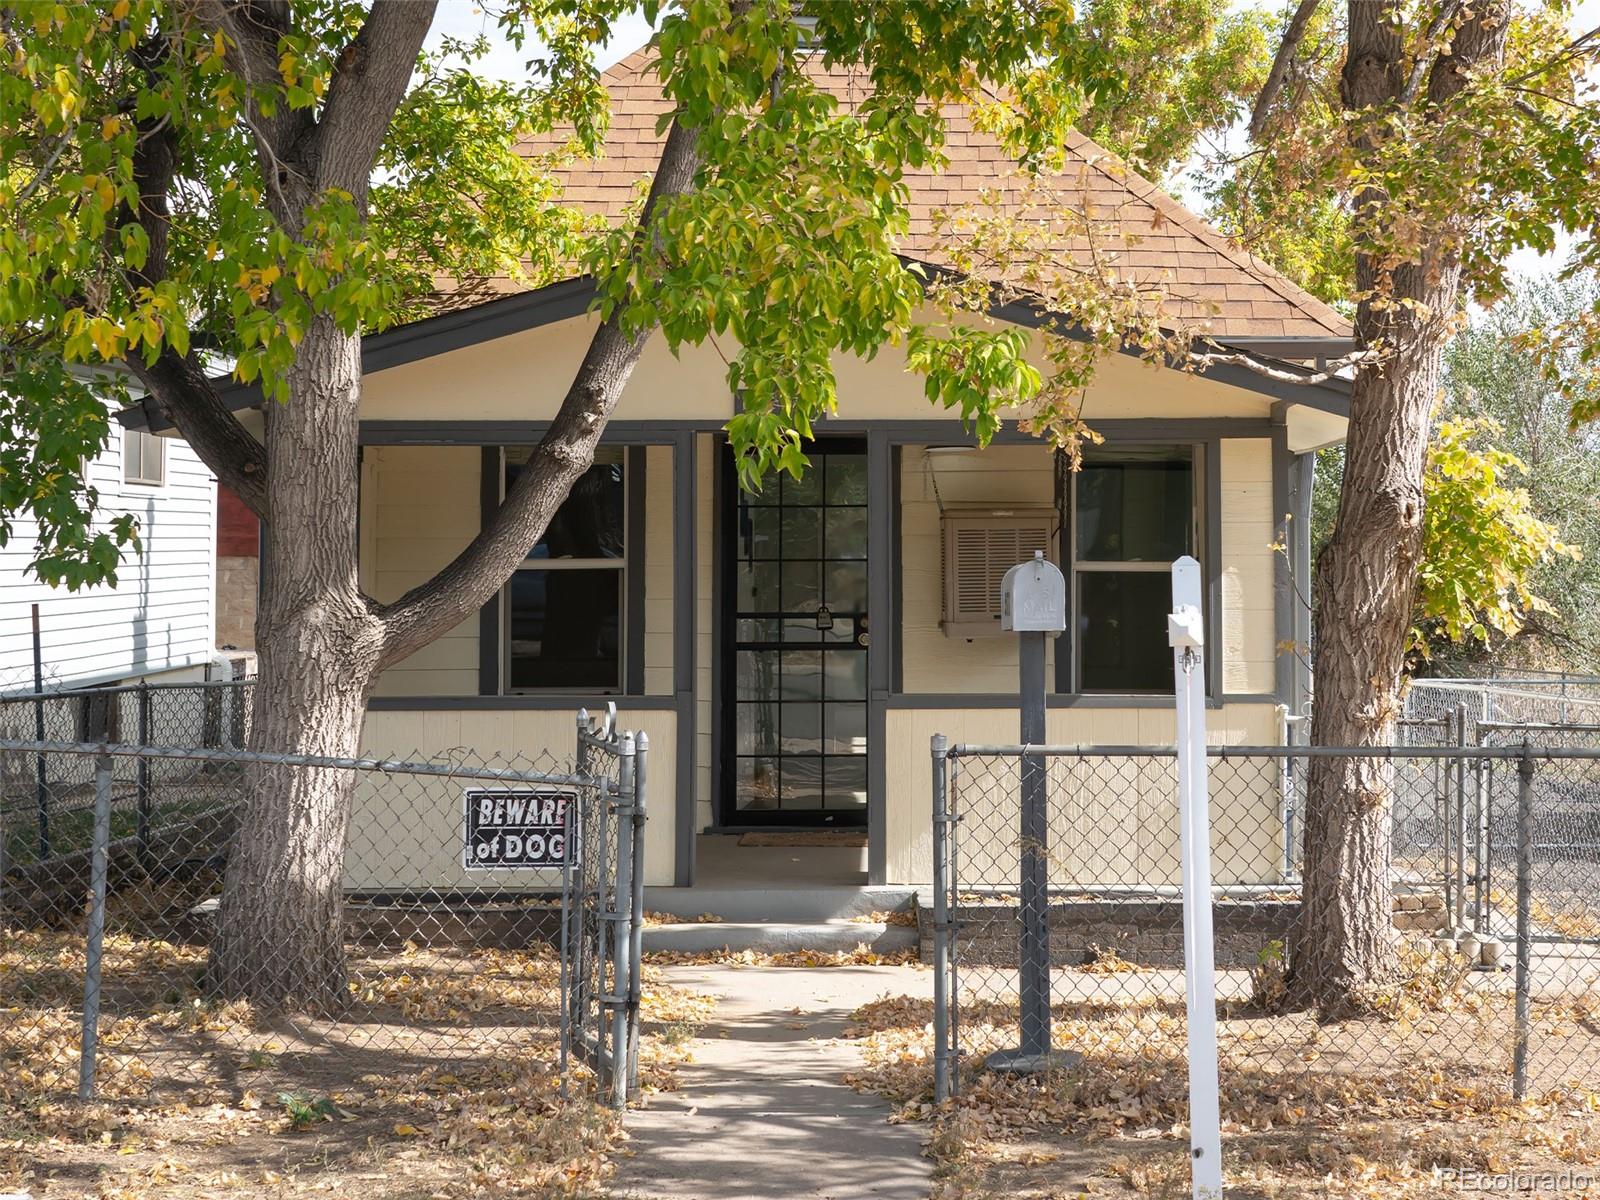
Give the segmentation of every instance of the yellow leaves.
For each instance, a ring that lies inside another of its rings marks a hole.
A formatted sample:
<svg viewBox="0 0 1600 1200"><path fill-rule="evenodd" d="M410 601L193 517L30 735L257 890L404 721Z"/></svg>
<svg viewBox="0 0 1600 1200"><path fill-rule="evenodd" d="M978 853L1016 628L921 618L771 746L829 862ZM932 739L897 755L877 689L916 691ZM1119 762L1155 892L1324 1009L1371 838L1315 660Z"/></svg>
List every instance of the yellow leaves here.
<svg viewBox="0 0 1600 1200"><path fill-rule="evenodd" d="M114 21L120 21L126 18L130 12L131 6L130 0L116 0L111 11L111 16Z"/></svg>
<svg viewBox="0 0 1600 1200"><path fill-rule="evenodd" d="M117 137L121 130L123 122L121 116L113 115L103 118L101 125L101 134L102 140L109 141Z"/></svg>
<svg viewBox="0 0 1600 1200"><path fill-rule="evenodd" d="M392 1132L397 1136L402 1137L413 1137L418 1136L423 1132L418 1128L408 1123L398 1123L393 1126Z"/></svg>

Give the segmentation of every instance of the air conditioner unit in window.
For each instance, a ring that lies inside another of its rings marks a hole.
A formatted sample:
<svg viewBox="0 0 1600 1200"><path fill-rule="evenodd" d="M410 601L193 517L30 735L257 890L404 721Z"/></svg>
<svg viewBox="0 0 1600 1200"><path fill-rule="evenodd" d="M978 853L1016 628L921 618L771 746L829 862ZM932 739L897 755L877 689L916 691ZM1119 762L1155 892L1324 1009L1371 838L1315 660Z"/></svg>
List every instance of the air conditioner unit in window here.
<svg viewBox="0 0 1600 1200"><path fill-rule="evenodd" d="M941 517L943 597L941 628L947 637L967 639L1001 635L1001 583L1008 568L1032 559L1037 550L1053 563L1057 560L1056 515L1052 508L1036 508L948 510Z"/></svg>

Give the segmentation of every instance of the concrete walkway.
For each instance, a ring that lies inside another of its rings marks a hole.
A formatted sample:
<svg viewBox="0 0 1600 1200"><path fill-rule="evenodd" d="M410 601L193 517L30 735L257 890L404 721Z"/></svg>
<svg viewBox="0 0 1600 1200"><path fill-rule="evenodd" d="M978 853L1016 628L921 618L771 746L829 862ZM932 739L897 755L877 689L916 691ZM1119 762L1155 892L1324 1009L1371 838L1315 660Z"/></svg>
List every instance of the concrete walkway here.
<svg viewBox="0 0 1600 1200"><path fill-rule="evenodd" d="M721 997L717 1013L692 1045L693 1061L683 1068L681 1090L651 1098L648 1107L627 1114L630 1145L619 1163L616 1196L683 1200L927 1200L931 1165L921 1154L922 1129L887 1123L890 1105L876 1097L857 1094L843 1083L843 1075L860 1064L855 1046L838 1040L855 1008L882 995L931 993L932 974L905 967L802 968L666 967L670 982Z"/></svg>

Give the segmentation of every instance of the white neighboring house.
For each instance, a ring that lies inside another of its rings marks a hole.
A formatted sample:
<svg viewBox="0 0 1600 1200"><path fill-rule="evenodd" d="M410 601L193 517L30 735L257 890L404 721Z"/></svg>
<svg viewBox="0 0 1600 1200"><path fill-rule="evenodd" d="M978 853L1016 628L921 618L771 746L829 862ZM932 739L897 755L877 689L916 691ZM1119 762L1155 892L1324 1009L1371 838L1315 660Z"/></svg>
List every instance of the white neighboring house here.
<svg viewBox="0 0 1600 1200"><path fill-rule="evenodd" d="M214 659L217 490L213 475L184 441L114 425L110 445L90 464L89 477L98 491L101 520L131 512L138 519L140 548L124 552L115 587L103 585L72 591L43 584L28 567L35 552L36 526L30 517L17 517L9 544L0 550L0 692L30 691L33 686L32 605L38 604L43 675L47 687L77 687L159 679L170 683L203 679Z"/></svg>

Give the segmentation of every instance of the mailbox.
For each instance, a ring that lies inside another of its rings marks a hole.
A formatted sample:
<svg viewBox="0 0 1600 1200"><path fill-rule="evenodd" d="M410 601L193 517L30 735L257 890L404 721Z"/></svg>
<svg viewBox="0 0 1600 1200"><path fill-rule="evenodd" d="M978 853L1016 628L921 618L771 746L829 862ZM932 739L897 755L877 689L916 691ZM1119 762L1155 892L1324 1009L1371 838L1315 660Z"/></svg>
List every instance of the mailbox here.
<svg viewBox="0 0 1600 1200"><path fill-rule="evenodd" d="M1054 564L1045 559L1042 551L1036 551L1033 560L1016 565L1007 571L1001 584L1001 626L1004 631L1060 633L1066 629L1066 589L1064 575Z"/></svg>

